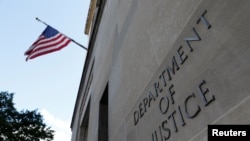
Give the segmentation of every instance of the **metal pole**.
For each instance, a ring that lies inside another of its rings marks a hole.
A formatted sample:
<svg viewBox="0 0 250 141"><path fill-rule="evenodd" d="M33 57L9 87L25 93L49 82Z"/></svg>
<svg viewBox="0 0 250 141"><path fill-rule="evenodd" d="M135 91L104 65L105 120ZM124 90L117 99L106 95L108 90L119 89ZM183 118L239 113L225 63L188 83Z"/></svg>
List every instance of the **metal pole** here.
<svg viewBox="0 0 250 141"><path fill-rule="evenodd" d="M86 50L89 50L87 48L82 45L71 38L62 33L62 34L68 38L73 42L82 48ZM39 22L43 23L44 25L52 27L53 26L48 25L48 24L41 20L37 17L36 16L36 20ZM55 29L54 26L53 28ZM60 33L61 33L61 32L60 31Z"/></svg>

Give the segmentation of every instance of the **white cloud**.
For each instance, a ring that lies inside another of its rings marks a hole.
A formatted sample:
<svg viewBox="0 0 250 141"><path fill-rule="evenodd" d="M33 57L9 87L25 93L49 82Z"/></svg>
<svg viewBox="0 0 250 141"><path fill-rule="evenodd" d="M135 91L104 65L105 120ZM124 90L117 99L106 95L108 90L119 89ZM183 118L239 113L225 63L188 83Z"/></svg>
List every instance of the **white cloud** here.
<svg viewBox="0 0 250 141"><path fill-rule="evenodd" d="M42 109L41 112L42 116L43 114L44 122L48 125L46 126L50 126L52 130L55 130L54 139L53 141L70 141L71 139L71 138L70 121L64 121L58 118L57 118L50 113L45 109Z"/></svg>

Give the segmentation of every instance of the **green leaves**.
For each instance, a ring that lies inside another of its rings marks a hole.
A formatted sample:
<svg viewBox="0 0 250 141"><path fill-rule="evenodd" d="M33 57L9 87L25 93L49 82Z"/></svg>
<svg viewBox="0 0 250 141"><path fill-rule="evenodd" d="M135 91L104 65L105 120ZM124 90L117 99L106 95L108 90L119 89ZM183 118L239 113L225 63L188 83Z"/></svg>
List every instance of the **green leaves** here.
<svg viewBox="0 0 250 141"><path fill-rule="evenodd" d="M36 110L30 111L29 110L23 111L18 112L14 106L13 99L14 93L2 92L0 92L0 141L2 140L19 141L38 141L41 139L48 141L52 141L54 136L54 131L43 122L43 118L41 114Z"/></svg>

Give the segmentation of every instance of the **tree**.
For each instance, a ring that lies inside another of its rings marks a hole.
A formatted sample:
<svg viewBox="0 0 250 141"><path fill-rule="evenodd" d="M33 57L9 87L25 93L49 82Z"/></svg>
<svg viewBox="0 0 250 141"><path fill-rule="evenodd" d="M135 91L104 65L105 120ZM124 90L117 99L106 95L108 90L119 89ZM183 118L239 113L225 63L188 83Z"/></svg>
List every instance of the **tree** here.
<svg viewBox="0 0 250 141"><path fill-rule="evenodd" d="M18 112L14 106L13 99L14 93L2 92L0 92L0 141L6 140L11 141L37 141L41 140L52 141L54 137L54 130L52 130L43 122L43 118L41 114L36 110L31 111L25 110Z"/></svg>

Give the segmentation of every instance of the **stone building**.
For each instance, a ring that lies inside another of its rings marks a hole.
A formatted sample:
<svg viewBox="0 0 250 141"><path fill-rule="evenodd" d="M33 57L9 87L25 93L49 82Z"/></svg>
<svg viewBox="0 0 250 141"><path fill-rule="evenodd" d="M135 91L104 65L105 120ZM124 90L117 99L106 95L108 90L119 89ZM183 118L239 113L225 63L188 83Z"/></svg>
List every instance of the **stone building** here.
<svg viewBox="0 0 250 141"><path fill-rule="evenodd" d="M221 124L250 124L250 118L250 29L250 0L244 0L139 0L91 0L88 16L86 23L85 32L89 37L88 51L77 96L71 125L72 133L72 141L188 141L206 141L208 125Z"/></svg>

